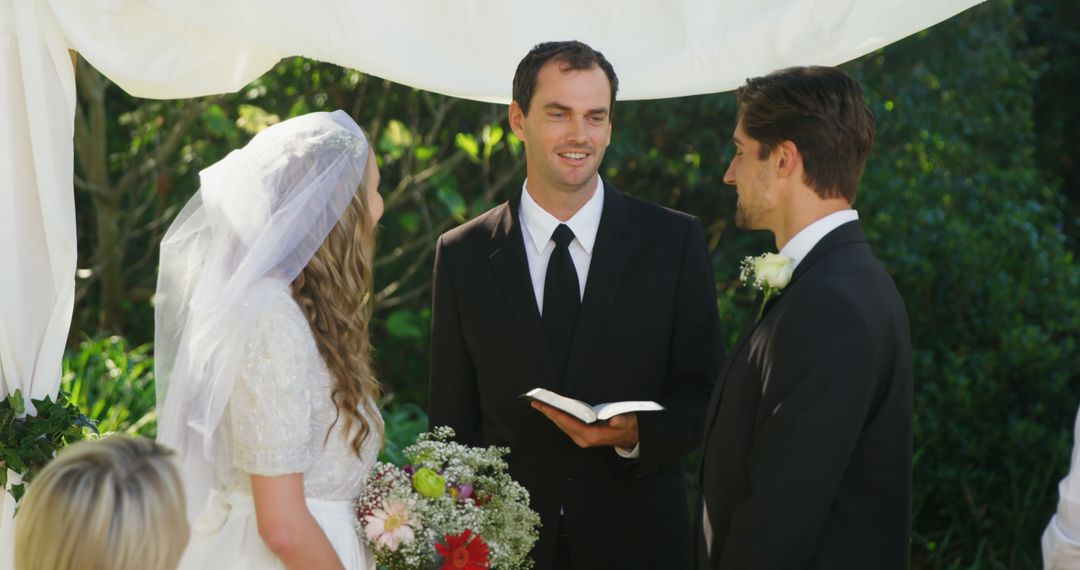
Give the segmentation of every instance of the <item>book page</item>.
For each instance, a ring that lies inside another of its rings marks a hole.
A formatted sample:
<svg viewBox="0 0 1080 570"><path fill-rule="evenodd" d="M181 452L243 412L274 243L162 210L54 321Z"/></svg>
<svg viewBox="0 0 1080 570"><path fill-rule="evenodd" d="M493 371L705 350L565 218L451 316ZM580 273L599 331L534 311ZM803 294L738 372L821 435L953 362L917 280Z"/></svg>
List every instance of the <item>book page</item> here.
<svg viewBox="0 0 1080 570"><path fill-rule="evenodd" d="M596 414L591 407L585 403L578 400L566 397L542 388L536 388L524 394L524 397L543 402L576 417L586 423L594 423L597 419Z"/></svg>
<svg viewBox="0 0 1080 570"><path fill-rule="evenodd" d="M659 411L664 410L664 407L657 403L652 401L621 401L617 402L599 404L592 408L599 420L606 420L617 415L633 412L646 411Z"/></svg>

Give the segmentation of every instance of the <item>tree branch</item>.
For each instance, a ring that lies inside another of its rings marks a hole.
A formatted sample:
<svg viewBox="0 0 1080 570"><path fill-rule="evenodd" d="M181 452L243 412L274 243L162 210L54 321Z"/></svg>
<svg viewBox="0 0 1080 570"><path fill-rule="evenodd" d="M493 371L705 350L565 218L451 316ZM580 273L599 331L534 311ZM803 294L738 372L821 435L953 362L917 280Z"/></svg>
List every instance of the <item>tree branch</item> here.
<svg viewBox="0 0 1080 570"><path fill-rule="evenodd" d="M157 146L152 156L148 158L137 168L128 170L116 185L123 192L128 192L138 179L156 167L167 164L166 158L172 157L192 125L208 107L222 99L221 95L194 101L190 105L185 105L181 114L174 122L163 142Z"/></svg>

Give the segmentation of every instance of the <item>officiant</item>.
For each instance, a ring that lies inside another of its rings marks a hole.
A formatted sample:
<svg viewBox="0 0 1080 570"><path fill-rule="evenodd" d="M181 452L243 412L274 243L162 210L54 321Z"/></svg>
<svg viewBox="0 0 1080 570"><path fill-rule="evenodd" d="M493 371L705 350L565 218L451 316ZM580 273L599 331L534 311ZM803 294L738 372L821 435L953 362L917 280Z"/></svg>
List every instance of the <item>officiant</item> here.
<svg viewBox="0 0 1080 570"><path fill-rule="evenodd" d="M517 65L509 114L511 130L524 142L527 179L508 201L440 237L435 260L429 416L431 426L450 425L465 444L508 446L510 473L530 491L532 507L541 514L543 527L533 553L538 568L688 568L691 564L690 524L681 462L699 444L705 406L722 356L714 281L702 225L692 216L656 206L623 193L597 174L611 137L618 78L603 54L578 41L540 43ZM518 396L538 386L592 404L623 400L656 400L665 410L622 415L591 425L537 402L530 405Z"/></svg>

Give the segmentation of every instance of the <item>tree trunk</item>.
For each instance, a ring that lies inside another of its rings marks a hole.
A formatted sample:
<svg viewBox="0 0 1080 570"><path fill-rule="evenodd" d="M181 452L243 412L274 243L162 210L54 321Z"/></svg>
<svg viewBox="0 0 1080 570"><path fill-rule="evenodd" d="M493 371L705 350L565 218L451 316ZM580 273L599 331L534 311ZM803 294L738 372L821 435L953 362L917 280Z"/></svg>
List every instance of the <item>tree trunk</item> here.
<svg viewBox="0 0 1080 570"><path fill-rule="evenodd" d="M121 202L123 190L111 182L108 169L107 118L105 103L105 93L108 83L101 74L82 61L77 64L79 96L75 125L75 140L76 154L94 210L94 246L91 258L99 288L99 304L98 325L103 330L122 332L124 312L120 304L125 294L125 282L122 269Z"/></svg>
<svg viewBox="0 0 1080 570"><path fill-rule="evenodd" d="M119 332L123 331L124 314L121 302L125 296L125 282L121 264L123 258L119 228L121 224L119 202L115 196L103 196L93 200L95 210L96 240L94 252L94 265L98 268L100 293L100 324L103 330Z"/></svg>

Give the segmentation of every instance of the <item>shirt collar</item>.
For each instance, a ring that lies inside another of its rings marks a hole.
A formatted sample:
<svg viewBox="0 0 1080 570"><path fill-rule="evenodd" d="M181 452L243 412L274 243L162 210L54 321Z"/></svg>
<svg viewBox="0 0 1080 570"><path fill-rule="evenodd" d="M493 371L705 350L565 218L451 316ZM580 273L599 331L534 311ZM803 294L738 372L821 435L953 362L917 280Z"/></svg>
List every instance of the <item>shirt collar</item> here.
<svg viewBox="0 0 1080 570"><path fill-rule="evenodd" d="M528 191L528 181L524 181L519 208L519 213L527 242L532 242L537 252L541 252L551 240L551 236L558 225L564 223L573 231L576 241L580 244L587 254L591 255L595 242L603 207L604 183L598 176L596 190L591 198L566 222L561 222L541 207L531 196Z"/></svg>
<svg viewBox="0 0 1080 570"><path fill-rule="evenodd" d="M798 266L801 261L805 258L818 242L836 228L846 223L860 219L855 209L847 209L833 213L818 220L805 227L799 232L781 249L779 253L791 257L794 261L793 268Z"/></svg>

